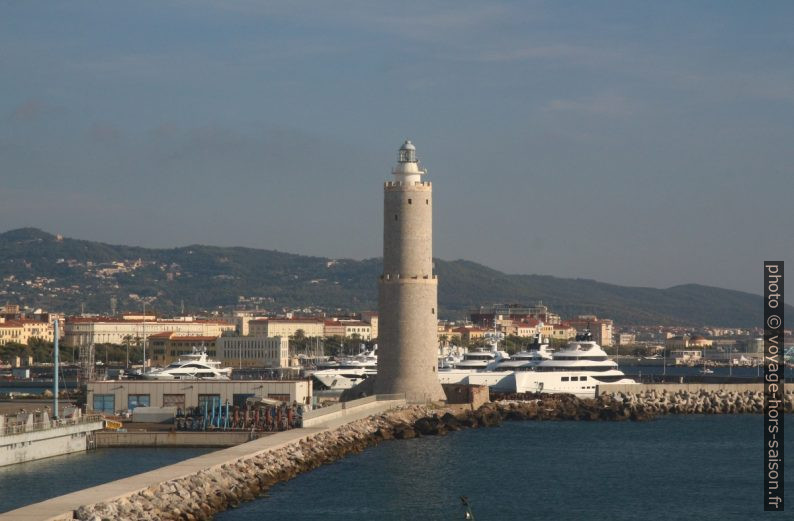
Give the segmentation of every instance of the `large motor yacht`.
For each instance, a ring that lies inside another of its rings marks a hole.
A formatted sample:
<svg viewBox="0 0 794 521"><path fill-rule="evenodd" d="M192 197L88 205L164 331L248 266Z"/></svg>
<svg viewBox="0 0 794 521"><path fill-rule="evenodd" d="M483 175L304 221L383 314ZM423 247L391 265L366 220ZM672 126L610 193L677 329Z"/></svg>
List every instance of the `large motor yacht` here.
<svg viewBox="0 0 794 521"><path fill-rule="evenodd" d="M589 330L577 335L575 340L568 343L566 347L553 353L551 359L535 363L531 362L504 370L512 371L515 392L569 393L581 397L594 397L597 385L606 383L635 384L634 380L627 377L618 368L617 363L609 359L606 353L593 339Z"/></svg>
<svg viewBox="0 0 794 521"><path fill-rule="evenodd" d="M230 380L232 368L221 368L221 362L209 359L205 350L198 351L194 347L192 353L183 355L176 361L164 368L142 373L141 376L144 379L155 380L184 380L191 379Z"/></svg>

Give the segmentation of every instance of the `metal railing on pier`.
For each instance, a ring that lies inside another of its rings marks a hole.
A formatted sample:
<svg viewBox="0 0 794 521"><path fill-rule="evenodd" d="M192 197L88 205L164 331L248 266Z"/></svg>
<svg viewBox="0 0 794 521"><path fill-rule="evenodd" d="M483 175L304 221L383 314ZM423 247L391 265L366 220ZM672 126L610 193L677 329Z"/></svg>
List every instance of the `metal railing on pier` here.
<svg viewBox="0 0 794 521"><path fill-rule="evenodd" d="M0 432L0 436L14 435L19 434L47 430L55 428L103 421L102 415L96 414L89 414L74 418L68 418L55 420L51 420L47 422L36 422L31 424L25 423L17 423L5 426Z"/></svg>

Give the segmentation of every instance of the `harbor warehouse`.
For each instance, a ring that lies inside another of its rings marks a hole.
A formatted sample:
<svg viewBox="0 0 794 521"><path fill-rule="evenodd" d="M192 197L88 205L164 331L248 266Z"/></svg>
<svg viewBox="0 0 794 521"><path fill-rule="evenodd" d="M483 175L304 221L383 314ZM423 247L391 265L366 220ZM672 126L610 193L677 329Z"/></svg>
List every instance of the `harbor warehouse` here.
<svg viewBox="0 0 794 521"><path fill-rule="evenodd" d="M267 398L292 403L311 404L312 384L311 380L175 380L163 381L141 380L122 380L120 381L90 381L87 386L87 406L90 410L112 414L133 409L138 406L155 407L177 407L183 411L191 407L203 406L205 402L244 406L246 398L253 397Z"/></svg>

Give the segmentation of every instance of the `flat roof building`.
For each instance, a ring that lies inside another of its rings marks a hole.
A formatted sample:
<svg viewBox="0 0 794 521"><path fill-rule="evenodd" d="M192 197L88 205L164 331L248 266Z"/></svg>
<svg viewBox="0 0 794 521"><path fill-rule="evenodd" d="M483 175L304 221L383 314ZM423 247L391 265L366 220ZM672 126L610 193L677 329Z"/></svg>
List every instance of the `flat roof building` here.
<svg viewBox="0 0 794 521"><path fill-rule="evenodd" d="M91 411L114 414L134 409L138 406L157 407L176 407L184 411L192 407L203 407L204 403L216 403L243 406L247 398L258 397L278 400L290 403L295 402L307 405L311 403L312 391L312 381L308 380L264 380L177 380L161 381L139 380L89 381L87 385L86 407Z"/></svg>
<svg viewBox="0 0 794 521"><path fill-rule="evenodd" d="M241 337L221 336L216 342L217 357L224 366L237 367L256 367L279 368L289 367L289 338L281 336L271 337Z"/></svg>

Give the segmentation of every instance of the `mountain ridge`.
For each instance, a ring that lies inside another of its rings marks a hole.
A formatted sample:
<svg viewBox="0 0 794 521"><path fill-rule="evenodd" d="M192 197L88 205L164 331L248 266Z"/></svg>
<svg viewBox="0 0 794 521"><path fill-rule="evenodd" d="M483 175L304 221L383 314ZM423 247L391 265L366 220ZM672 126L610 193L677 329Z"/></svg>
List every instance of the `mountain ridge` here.
<svg viewBox="0 0 794 521"><path fill-rule="evenodd" d="M30 226L0 233L0 300L74 313L85 307L85 312L108 312L111 297L117 298L119 309L139 309L143 299L151 299L155 309L162 313L177 313L183 301L191 311L207 311L242 304L271 308L313 306L329 310L352 311L377 308L377 278L381 270L381 258L357 260L308 256L250 247L223 247L199 244L163 249L121 245L61 237ZM698 284L681 284L664 289L615 285L590 279L530 274L508 274L471 261L434 259L439 280L439 306L442 317L461 318L467 310L494 303L533 303L539 300L564 317L587 313L614 319L618 324L746 327L761 326L763 298L759 295Z"/></svg>

